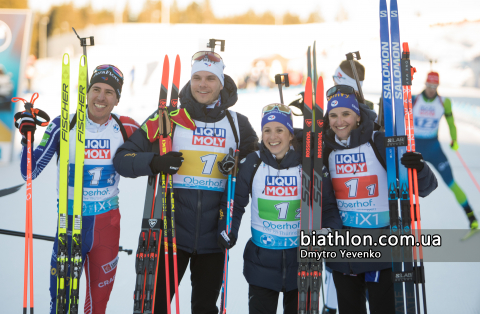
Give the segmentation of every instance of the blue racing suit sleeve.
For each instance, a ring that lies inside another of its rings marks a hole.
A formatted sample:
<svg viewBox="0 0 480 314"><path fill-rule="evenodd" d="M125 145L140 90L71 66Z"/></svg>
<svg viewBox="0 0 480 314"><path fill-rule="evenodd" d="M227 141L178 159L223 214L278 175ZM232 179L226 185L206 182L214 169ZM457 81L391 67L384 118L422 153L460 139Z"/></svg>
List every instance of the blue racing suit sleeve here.
<svg viewBox="0 0 480 314"><path fill-rule="evenodd" d="M35 179L43 170L50 161L55 153L59 156L59 147L60 125L60 116L58 116L48 125L41 141L34 151L32 155L32 179ZM21 154L21 173L24 180L26 180L27 162L27 151L25 146L23 146Z"/></svg>

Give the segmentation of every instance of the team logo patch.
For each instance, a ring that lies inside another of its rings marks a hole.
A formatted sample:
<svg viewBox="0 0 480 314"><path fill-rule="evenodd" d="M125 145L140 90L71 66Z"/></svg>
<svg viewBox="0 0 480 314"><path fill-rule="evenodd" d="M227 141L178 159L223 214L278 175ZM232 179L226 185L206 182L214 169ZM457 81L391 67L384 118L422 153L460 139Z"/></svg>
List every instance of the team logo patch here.
<svg viewBox="0 0 480 314"><path fill-rule="evenodd" d="M85 146L85 159L110 159L111 157L110 144L110 140L108 139L86 139Z"/></svg>
<svg viewBox="0 0 480 314"><path fill-rule="evenodd" d="M367 171L367 166L364 153L356 153L352 154L339 154L335 155L335 162L336 174L340 174L359 173Z"/></svg>
<svg viewBox="0 0 480 314"><path fill-rule="evenodd" d="M213 128L197 127L193 132L192 144L195 145L211 146L218 147L225 147L226 139L226 129L220 128Z"/></svg>
<svg viewBox="0 0 480 314"><path fill-rule="evenodd" d="M46 129L46 133L51 133L51 132L56 126L56 124L52 122L51 122Z"/></svg>
<svg viewBox="0 0 480 314"><path fill-rule="evenodd" d="M269 246L273 246L275 243L275 241L273 237L265 234L261 236L260 240L264 245Z"/></svg>
<svg viewBox="0 0 480 314"><path fill-rule="evenodd" d="M429 117L434 117L435 115L435 110L432 106L428 106L422 105L420 108L420 116Z"/></svg>
<svg viewBox="0 0 480 314"><path fill-rule="evenodd" d="M297 177L293 176L266 176L265 183L265 195L272 196L284 196L288 197L293 196L297 196L298 192Z"/></svg>
<svg viewBox="0 0 480 314"><path fill-rule="evenodd" d="M334 107L336 107L338 105L338 101L336 100L335 100L331 102L331 106Z"/></svg>
<svg viewBox="0 0 480 314"><path fill-rule="evenodd" d="M39 145L39 146L43 146L44 147L49 139L50 138L50 134L45 133Z"/></svg>
<svg viewBox="0 0 480 314"><path fill-rule="evenodd" d="M267 119L271 121L274 120L275 120L275 116L274 115L270 115Z"/></svg>
<svg viewBox="0 0 480 314"><path fill-rule="evenodd" d="M115 259L108 263L104 265L102 265L102 268L105 274L109 273L110 272L116 268L118 263L118 255Z"/></svg>

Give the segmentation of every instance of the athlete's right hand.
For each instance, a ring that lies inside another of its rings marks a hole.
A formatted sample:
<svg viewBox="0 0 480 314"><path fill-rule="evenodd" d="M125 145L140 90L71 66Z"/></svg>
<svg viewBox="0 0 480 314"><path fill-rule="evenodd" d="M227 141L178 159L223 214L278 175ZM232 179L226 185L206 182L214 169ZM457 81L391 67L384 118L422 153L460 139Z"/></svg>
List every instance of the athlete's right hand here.
<svg viewBox="0 0 480 314"><path fill-rule="evenodd" d="M20 115L19 119L15 122L15 126L17 127L22 135L22 145L26 146L27 144L27 133L31 131L31 141L33 144L34 140L34 135L36 128L36 123L34 119L30 113L26 111L22 111L24 112L19 113Z"/></svg>
<svg viewBox="0 0 480 314"><path fill-rule="evenodd" d="M184 160L183 156L182 158L183 153L179 152L173 152L173 151L161 156L155 155L150 164L150 167L153 173L156 174L163 172L163 173L172 175L176 173Z"/></svg>

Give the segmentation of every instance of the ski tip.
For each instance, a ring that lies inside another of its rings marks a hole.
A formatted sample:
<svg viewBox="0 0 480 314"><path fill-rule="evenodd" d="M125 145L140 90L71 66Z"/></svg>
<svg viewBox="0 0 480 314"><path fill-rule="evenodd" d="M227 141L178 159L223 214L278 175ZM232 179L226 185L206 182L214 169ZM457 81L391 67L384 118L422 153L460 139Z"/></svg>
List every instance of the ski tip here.
<svg viewBox="0 0 480 314"><path fill-rule="evenodd" d="M87 57L86 55L82 55L80 59L80 67L86 67L87 65ZM82 64L83 62L83 66Z"/></svg>
<svg viewBox="0 0 480 314"><path fill-rule="evenodd" d="M316 105L320 107L323 111L324 109L324 89L323 78L321 75L318 79L316 91L317 91L315 97L316 95Z"/></svg>
<svg viewBox="0 0 480 314"><path fill-rule="evenodd" d="M173 85L177 86L177 90L178 88L180 77L181 67L181 63L179 55L177 54L175 61L173 77Z"/></svg>
<svg viewBox="0 0 480 314"><path fill-rule="evenodd" d="M304 103L308 108L312 109L312 85L311 78L309 77L307 77L305 88L304 99Z"/></svg>
<svg viewBox="0 0 480 314"><path fill-rule="evenodd" d="M69 55L68 53L64 53L63 58L62 56L62 61L64 65L69 65L70 61Z"/></svg>

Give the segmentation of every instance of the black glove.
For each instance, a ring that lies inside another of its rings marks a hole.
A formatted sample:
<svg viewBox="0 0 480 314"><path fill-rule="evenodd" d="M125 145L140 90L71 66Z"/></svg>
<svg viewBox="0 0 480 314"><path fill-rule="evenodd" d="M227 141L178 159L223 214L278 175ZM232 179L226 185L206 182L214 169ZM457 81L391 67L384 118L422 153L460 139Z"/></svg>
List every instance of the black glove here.
<svg viewBox="0 0 480 314"><path fill-rule="evenodd" d="M34 119L30 113L26 111L24 111L16 114L17 118L19 119L15 121L15 125L19 130L22 135L22 142L21 140L22 145L26 146L27 144L27 133L31 131L31 141L33 144L34 140L34 135L36 128L36 123Z"/></svg>
<svg viewBox="0 0 480 314"><path fill-rule="evenodd" d="M218 237L217 243L221 249L230 249L234 247L236 243L237 239L235 235L234 234L230 232L231 233L227 235L225 230L223 230Z"/></svg>
<svg viewBox="0 0 480 314"><path fill-rule="evenodd" d="M417 152L406 152L408 153L404 153L401 159L401 162L405 167L415 169L419 172L424 168L425 164L425 162L421 153Z"/></svg>
<svg viewBox="0 0 480 314"><path fill-rule="evenodd" d="M233 154L233 150L234 149L230 148L229 153L221 160L223 161L217 162L217 163L219 171L224 175L228 175L230 171L234 168L235 163L235 159Z"/></svg>
<svg viewBox="0 0 480 314"><path fill-rule="evenodd" d="M161 172L172 175L172 174L176 174L185 158L181 157L184 154L180 152L175 152L171 151L164 155L163 156L155 155L150 164L151 171L155 174L157 174Z"/></svg>

